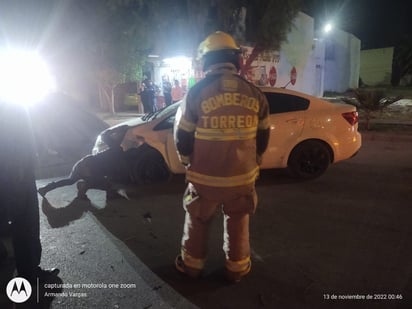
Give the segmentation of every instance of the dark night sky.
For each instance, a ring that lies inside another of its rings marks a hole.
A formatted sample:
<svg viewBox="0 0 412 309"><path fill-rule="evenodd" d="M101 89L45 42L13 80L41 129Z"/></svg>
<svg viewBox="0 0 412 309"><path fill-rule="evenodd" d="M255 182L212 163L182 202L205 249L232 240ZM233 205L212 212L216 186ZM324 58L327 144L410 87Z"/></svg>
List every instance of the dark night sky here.
<svg viewBox="0 0 412 309"><path fill-rule="evenodd" d="M315 19L315 27L319 28L329 19L334 19L337 27L353 34L361 40L361 48L365 49L395 46L403 35L409 35L412 39L412 0L302 0L303 4L303 11ZM13 16L7 7L11 2L15 6L25 2L26 10L17 10L17 17L28 23L35 22L39 24L47 19L43 18L34 19L36 18L29 12L38 11L38 3L53 3L53 0L38 0L34 1L20 0L0 0L0 29L5 21L3 14L8 17ZM18 27L9 27L13 33L18 31ZM30 8L29 4L34 5L36 10ZM65 15L62 13L57 19ZM0 31L0 42L2 33Z"/></svg>
<svg viewBox="0 0 412 309"><path fill-rule="evenodd" d="M367 49L394 46L399 41L402 36L407 35L412 36L412 0L308 0L304 0L304 7L303 11L315 19L315 27L321 27L329 18L334 19L337 27L353 34L361 40L362 49Z"/></svg>

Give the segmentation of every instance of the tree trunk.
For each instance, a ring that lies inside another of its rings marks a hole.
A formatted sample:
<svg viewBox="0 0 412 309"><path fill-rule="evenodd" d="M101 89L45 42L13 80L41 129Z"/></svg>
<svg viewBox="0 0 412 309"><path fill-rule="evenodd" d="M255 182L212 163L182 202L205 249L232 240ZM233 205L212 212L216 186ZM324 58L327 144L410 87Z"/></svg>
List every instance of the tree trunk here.
<svg viewBox="0 0 412 309"><path fill-rule="evenodd" d="M261 46L256 45L253 49L251 53L247 59L246 58L246 63L243 64L243 62L241 63L240 74L243 77L245 77L247 73L250 68L252 63L257 57L260 53L264 51L264 48Z"/></svg>
<svg viewBox="0 0 412 309"><path fill-rule="evenodd" d="M102 83L99 82L98 89L99 89L99 93L100 105L101 109L106 112L107 111L111 112L112 110L111 103L111 99L110 90L107 86Z"/></svg>
<svg viewBox="0 0 412 309"><path fill-rule="evenodd" d="M369 131L370 129L370 121L371 117L369 113L367 113L366 116L366 130Z"/></svg>

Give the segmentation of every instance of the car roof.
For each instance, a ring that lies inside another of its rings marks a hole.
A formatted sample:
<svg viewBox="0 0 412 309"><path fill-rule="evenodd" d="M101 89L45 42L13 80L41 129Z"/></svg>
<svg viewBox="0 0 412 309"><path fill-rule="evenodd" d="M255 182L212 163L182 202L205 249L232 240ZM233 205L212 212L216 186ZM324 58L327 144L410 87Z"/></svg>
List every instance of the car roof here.
<svg viewBox="0 0 412 309"><path fill-rule="evenodd" d="M315 98L318 99L323 99L301 92L284 88L265 87L259 87L263 92L278 93L293 95L303 97L310 100Z"/></svg>

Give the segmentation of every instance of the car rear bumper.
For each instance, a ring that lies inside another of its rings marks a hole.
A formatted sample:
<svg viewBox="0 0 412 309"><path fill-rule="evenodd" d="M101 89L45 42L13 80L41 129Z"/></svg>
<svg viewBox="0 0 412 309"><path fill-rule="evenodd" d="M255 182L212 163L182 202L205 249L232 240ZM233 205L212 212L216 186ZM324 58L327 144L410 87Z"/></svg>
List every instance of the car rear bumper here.
<svg viewBox="0 0 412 309"><path fill-rule="evenodd" d="M334 162L336 162L344 160L352 157L356 155L359 151L361 147L362 143L362 136L358 131L350 136L344 139L339 143L335 149Z"/></svg>

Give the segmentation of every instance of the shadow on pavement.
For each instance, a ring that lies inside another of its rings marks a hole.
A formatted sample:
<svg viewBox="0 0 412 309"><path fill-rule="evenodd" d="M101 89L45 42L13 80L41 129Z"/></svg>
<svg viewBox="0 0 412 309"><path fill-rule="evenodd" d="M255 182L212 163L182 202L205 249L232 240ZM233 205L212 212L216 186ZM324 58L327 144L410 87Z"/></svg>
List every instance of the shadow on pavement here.
<svg viewBox="0 0 412 309"><path fill-rule="evenodd" d="M184 218L184 211L182 207L181 200L185 187L184 175L176 175L167 183L137 186L129 186L125 188L129 199L122 199L107 200L104 208L100 209L94 206L92 201L86 200L73 199L66 207L54 208L46 198L42 200L42 209L51 227L56 228L63 227L80 218L87 212L91 212L106 229L123 243L145 264L160 278L183 296L196 305L205 308L256 308L268 306L275 304L280 305L286 300L289 307L293 304L299 305L304 301L298 297L304 295L308 288L314 289L312 281L306 276L292 262L286 265L283 259L278 262L285 264L275 269L288 269L287 277L281 272L275 274L268 273L262 262L254 258L253 272L238 284L230 285L224 279L224 255L222 249L222 238L223 232L222 215L218 213L210 229L214 231L210 236L209 258L201 280L192 280L177 272L174 267L174 259L179 252ZM262 187L294 183L298 182L288 176L284 170L270 170L262 172L257 185ZM270 281L270 285L263 284L264 279ZM276 290L272 291L275 286Z"/></svg>
<svg viewBox="0 0 412 309"><path fill-rule="evenodd" d="M46 217L49 223L52 228L57 228L62 227L67 225L71 222L79 219L83 216L85 212L90 211L94 209L89 199L88 200L76 198L70 203L66 206L61 208L56 208L51 205L47 198L43 198L42 203L42 210Z"/></svg>
<svg viewBox="0 0 412 309"><path fill-rule="evenodd" d="M105 208L93 212L100 223L117 238L121 241L145 264L158 276L183 296L196 305L202 308L256 308L281 304L287 299L287 306L302 304L302 298L308 288L315 288L308 276L302 275L302 271L292 263L275 269L289 269L286 278L284 272L265 274L266 270L263 263L258 260L254 263L252 273L238 284L234 285L228 284L224 279L224 256L222 248L222 239L223 231L222 216L219 211L212 223L209 246L209 254L207 264L201 279L195 280L188 278L177 272L174 267L174 259L179 252L184 219L184 212L181 201L185 186L184 175L175 175L171 181L165 184L126 188L130 200L108 201ZM264 171L259 180L259 186L267 186L275 184L293 183L297 181L286 176L284 171L279 171L274 176L272 171ZM264 280L271 281L269 285L264 284Z"/></svg>

